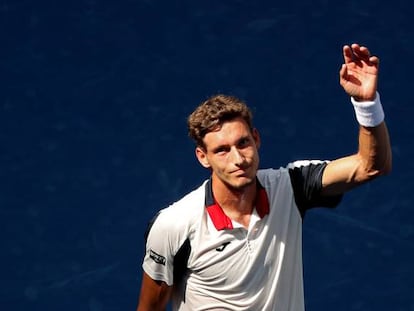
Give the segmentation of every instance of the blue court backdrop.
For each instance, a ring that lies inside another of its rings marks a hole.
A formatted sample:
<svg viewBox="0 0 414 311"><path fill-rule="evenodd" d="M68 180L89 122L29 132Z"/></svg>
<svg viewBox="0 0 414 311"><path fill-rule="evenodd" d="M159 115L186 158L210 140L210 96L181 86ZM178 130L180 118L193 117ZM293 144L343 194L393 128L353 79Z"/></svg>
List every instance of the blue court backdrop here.
<svg viewBox="0 0 414 311"><path fill-rule="evenodd" d="M350 192L336 210L317 209L308 213L304 222L304 265L306 306L308 311L335 310L373 310L414 311L414 222L413 211L414 189L413 174L414 64L413 3L407 0L381 1L366 0L334 1L268 1L226 0L196 1L118 0L52 1L0 0L0 183L1 246L0 267L0 310L79 310L98 311L135 309L140 285L145 226L155 212L197 186L208 174L197 162L186 129L186 117L198 103L214 93L228 93L246 100L255 112L255 123L262 136L261 167L279 167L298 159L332 159L355 152L357 145L357 126L349 100L339 85L338 73L342 60L342 45L355 42L365 44L381 58L380 90L392 141L394 168L392 174Z"/></svg>

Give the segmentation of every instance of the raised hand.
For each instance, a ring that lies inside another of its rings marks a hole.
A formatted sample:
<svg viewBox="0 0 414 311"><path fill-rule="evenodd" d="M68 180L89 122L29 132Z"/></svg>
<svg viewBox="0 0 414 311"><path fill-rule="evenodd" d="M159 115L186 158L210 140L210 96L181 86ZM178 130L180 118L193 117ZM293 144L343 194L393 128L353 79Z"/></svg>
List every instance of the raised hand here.
<svg viewBox="0 0 414 311"><path fill-rule="evenodd" d="M348 95L352 96L358 101L369 101L374 99L376 95L378 77L379 63L379 58L375 56L371 56L370 52L367 47L358 45L354 43L350 46L346 44L343 48L344 63L340 70L340 83Z"/></svg>

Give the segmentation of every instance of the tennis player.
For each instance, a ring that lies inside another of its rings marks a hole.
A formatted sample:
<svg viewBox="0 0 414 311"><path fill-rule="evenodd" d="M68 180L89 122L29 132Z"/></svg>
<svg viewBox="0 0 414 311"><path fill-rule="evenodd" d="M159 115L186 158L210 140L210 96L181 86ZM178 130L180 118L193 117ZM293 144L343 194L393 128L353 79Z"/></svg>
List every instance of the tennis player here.
<svg viewBox="0 0 414 311"><path fill-rule="evenodd" d="M277 169L259 169L259 159L260 135L253 125L251 110L240 100L232 96L218 95L210 98L195 109L188 119L189 136L196 142L195 153L201 165L211 171L211 177L194 190L170 206L161 210L150 224L146 237L146 253L143 262L143 277L137 311L163 311L171 300L173 310L188 311L207 310L304 311L304 300L302 258L302 221L307 210L314 207L336 207L345 192L372 179L390 172L392 163L390 143L384 119L384 114L377 89L379 58L371 55L367 47L354 44L343 47L344 63L339 71L340 83L352 101L359 126L359 145L357 153L331 161L311 160L296 161Z"/></svg>

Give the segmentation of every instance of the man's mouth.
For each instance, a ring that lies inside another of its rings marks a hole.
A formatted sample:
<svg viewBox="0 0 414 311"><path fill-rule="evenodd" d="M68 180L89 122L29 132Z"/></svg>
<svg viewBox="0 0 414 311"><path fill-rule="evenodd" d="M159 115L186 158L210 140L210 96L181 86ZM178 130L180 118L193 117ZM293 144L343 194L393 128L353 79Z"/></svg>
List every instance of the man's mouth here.
<svg viewBox="0 0 414 311"><path fill-rule="evenodd" d="M232 171L231 174L240 176L241 175L245 175L247 172L247 168L239 168L239 169Z"/></svg>

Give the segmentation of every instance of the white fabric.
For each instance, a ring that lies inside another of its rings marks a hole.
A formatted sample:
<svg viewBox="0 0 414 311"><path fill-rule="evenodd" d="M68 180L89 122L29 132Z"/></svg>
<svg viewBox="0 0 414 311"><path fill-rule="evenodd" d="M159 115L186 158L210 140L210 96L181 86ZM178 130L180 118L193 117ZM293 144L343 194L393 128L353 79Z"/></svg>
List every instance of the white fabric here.
<svg viewBox="0 0 414 311"><path fill-rule="evenodd" d="M381 102L379 93L377 92L374 101L364 101L360 102L351 97L351 101L354 107L355 112L358 123L363 126L368 127L374 127L378 125L383 121L385 116Z"/></svg>
<svg viewBox="0 0 414 311"><path fill-rule="evenodd" d="M147 240L147 250L143 265L143 269L151 278L164 281L169 285L173 285L173 256L186 239L190 238L191 250L188 262L189 272L185 287L182 291L175 291L173 295L173 309L181 311L224 310L240 311L245 310L276 311L304 311L304 302L302 261L302 219L294 200L288 168L259 170L258 179L266 190L270 205L270 213L262 219L255 212L252 216L248 231L234 223L234 229L217 231L205 210L205 184L161 212L152 227ZM156 263L150 256L151 251L165 257L165 264ZM231 242L221 251L216 251L226 242Z"/></svg>

